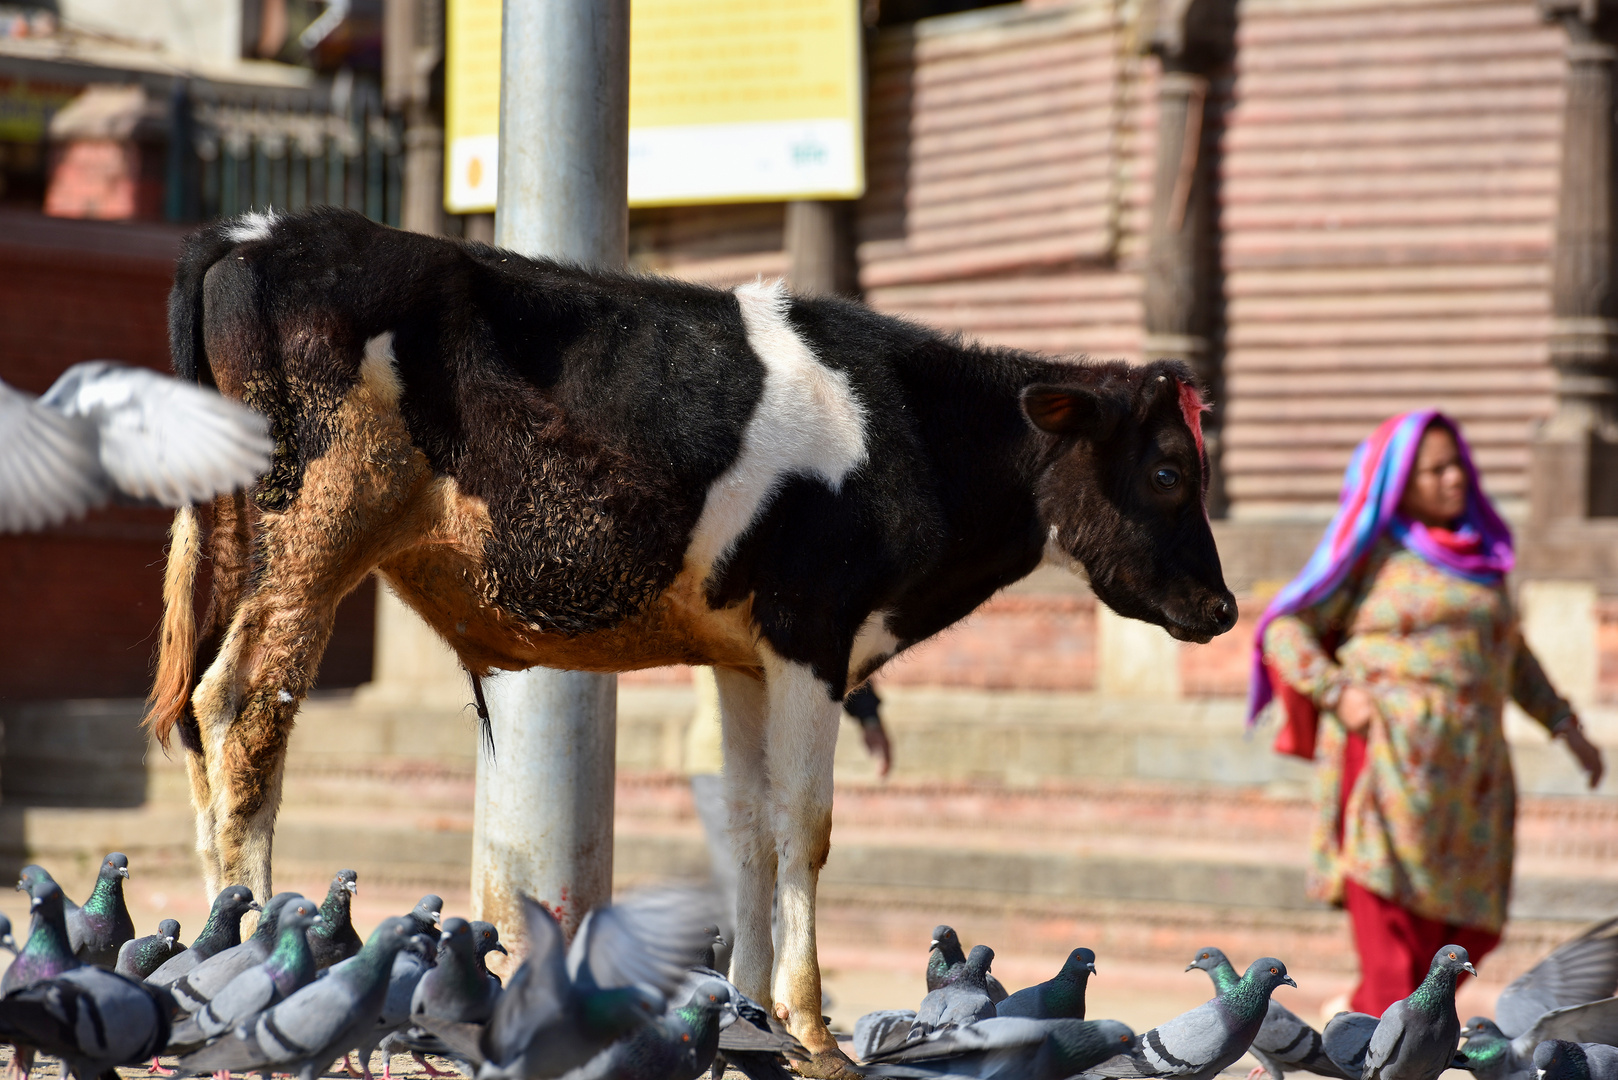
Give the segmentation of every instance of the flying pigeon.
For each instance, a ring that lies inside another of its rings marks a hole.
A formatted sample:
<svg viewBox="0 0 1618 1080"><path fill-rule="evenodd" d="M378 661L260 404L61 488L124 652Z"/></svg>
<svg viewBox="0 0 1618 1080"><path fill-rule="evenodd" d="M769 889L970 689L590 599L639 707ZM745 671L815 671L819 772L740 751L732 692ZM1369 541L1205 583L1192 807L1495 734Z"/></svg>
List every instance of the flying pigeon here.
<svg viewBox="0 0 1618 1080"><path fill-rule="evenodd" d="M294 903L309 903L298 893L279 893L264 905L257 928L247 941L204 960L188 972L168 984L178 1008L187 1013L194 1013L206 1005L241 973L264 962L271 955L277 941L279 916L282 909ZM149 982L158 983L156 974Z"/></svg>
<svg viewBox="0 0 1618 1080"><path fill-rule="evenodd" d="M1422 983L1408 997L1387 1007L1370 1038L1361 1080L1435 1080L1454 1060L1460 1028L1455 1006L1455 989L1460 972L1477 974L1464 947L1452 944L1439 948Z"/></svg>
<svg viewBox="0 0 1618 1080"><path fill-rule="evenodd" d="M243 886L227 886L216 897L205 925L187 950L166 961L147 977L146 981L156 985L168 985L188 973L202 962L226 950L241 945L240 923L247 911L261 911L260 906L254 900L251 890Z"/></svg>
<svg viewBox="0 0 1618 1080"><path fill-rule="evenodd" d="M972 1077L981 1080L1062 1080L1089 1071L1104 1062L1137 1051L1138 1043L1131 1029L1113 1020L1084 1021L1072 1019L1038 1020L1019 1017L992 1018L949 1030L934 1032L885 1057L861 1067L868 1076L923 1079L939 1077Z"/></svg>
<svg viewBox="0 0 1618 1080"><path fill-rule="evenodd" d="M1494 1019L1506 1036L1515 1038L1530 1030L1545 1013L1568 1006L1591 1002L1618 994L1618 917L1593 925L1577 937L1555 949L1509 985L1498 995Z"/></svg>
<svg viewBox="0 0 1618 1080"><path fill-rule="evenodd" d="M1052 979L1018 991L997 1004L995 1015L1005 1017L1023 1017L1031 1019L1084 1019L1086 982L1095 972L1095 954L1089 948L1079 948L1072 951L1060 970Z"/></svg>
<svg viewBox="0 0 1618 1080"><path fill-rule="evenodd" d="M1107 1077L1174 1077L1183 1080L1210 1080L1245 1054L1264 1022L1271 993L1280 985L1296 986L1280 960L1267 957L1255 960L1235 986L1223 994L1141 1035L1139 1048L1133 1055L1116 1057L1089 1070Z"/></svg>
<svg viewBox="0 0 1618 1080"><path fill-rule="evenodd" d="M46 529L107 501L114 492L171 506L186 505L248 486L268 468L274 447L265 418L211 390L151 371L104 360L72 365L42 397L36 398L0 382L0 533Z"/></svg>
<svg viewBox="0 0 1618 1080"><path fill-rule="evenodd" d="M956 931L949 925L941 925L934 927L926 972L927 988L930 993L958 977L964 969L966 956ZM1004 987L991 972L986 979L991 1000L997 1004L1008 996Z"/></svg>
<svg viewBox="0 0 1618 1080"><path fill-rule="evenodd" d="M278 914L278 928L274 949L264 961L238 974L203 1006L176 1024L168 1043L167 1053L181 1054L200 1047L206 1040L229 1031L237 1024L288 997L314 980L317 972L306 932L322 918L312 901L299 897L282 906Z"/></svg>
<svg viewBox="0 0 1618 1080"><path fill-rule="evenodd" d="M1534 1052L1533 1063L1539 1080L1618 1080L1618 1048L1600 1044L1581 1044L1564 1040L1550 1040L1541 1043Z"/></svg>
<svg viewBox="0 0 1618 1080"><path fill-rule="evenodd" d="M167 992L100 968L84 965L55 977L31 984L0 999L0 1040L62 1059L65 1072L80 1080L98 1080L119 1066L145 1063L162 1048L169 1034L172 1003Z"/></svg>
<svg viewBox="0 0 1618 1080"><path fill-rule="evenodd" d="M642 1025L598 1054L596 1058L577 1070L581 1080L587 1076L591 1080L694 1080L710 1067L717 1052L722 1030L736 1021L736 1012L729 998L728 982L710 979L702 981L685 1000L670 1008L664 1015Z"/></svg>
<svg viewBox="0 0 1618 1080"><path fill-rule="evenodd" d="M1249 1049L1262 1066L1250 1073L1248 1080L1255 1080L1265 1072L1274 1080L1284 1080L1285 1069L1302 1070L1342 1080L1358 1080L1358 1073L1348 1074L1324 1052L1322 1035L1271 996L1264 1022ZM1200 950L1186 970L1200 969L1208 974L1218 994L1222 995L1235 986L1239 978L1223 952L1215 947L1207 947Z"/></svg>
<svg viewBox="0 0 1618 1080"><path fill-rule="evenodd" d="M362 941L353 925L351 915L351 901L357 890L357 873L351 869L343 869L333 878L327 895L320 909L321 921L311 926L308 932L309 940L318 970L323 970L356 954L362 946Z"/></svg>
<svg viewBox="0 0 1618 1080"><path fill-rule="evenodd" d="M334 969L275 1005L239 1023L235 1029L204 1048L181 1059L179 1067L188 1072L274 1072L295 1074L301 1080L314 1080L335 1060L359 1045L369 1032L382 1008L395 955L416 936L416 924L408 918L390 918L379 925L350 965Z"/></svg>
<svg viewBox="0 0 1618 1080"><path fill-rule="evenodd" d="M129 873L127 857L118 851L107 855L102 864L92 893L83 905L65 913L70 943L78 957L86 963L108 969L115 968L120 948L135 937L135 928L125 900L123 884Z"/></svg>
<svg viewBox="0 0 1618 1080"><path fill-rule="evenodd" d="M529 955L510 980L487 1026L449 1024L422 1017L421 1024L477 1065L481 1080L554 1078L589 1061L607 1046L663 1014L668 995L679 985L706 942L703 936L710 899L703 893L688 889L665 888L634 894L613 905L592 910L586 916L570 949L564 945L559 924L545 907L524 897Z"/></svg>
<svg viewBox="0 0 1618 1080"><path fill-rule="evenodd" d="M1533 1054L1538 1045L1547 1040L1618 1045L1618 996L1593 1002L1561 1008L1543 1014L1529 1030L1512 1039L1494 1022L1482 1017L1471 1017L1460 1033L1466 1041L1454 1062L1455 1067L1468 1069L1480 1080L1534 1080Z"/></svg>
<svg viewBox="0 0 1618 1080"><path fill-rule="evenodd" d="M181 929L179 922L173 919L164 919L160 923L156 934L131 939L120 948L114 970L127 977L143 980L169 959L187 950L179 940Z"/></svg>

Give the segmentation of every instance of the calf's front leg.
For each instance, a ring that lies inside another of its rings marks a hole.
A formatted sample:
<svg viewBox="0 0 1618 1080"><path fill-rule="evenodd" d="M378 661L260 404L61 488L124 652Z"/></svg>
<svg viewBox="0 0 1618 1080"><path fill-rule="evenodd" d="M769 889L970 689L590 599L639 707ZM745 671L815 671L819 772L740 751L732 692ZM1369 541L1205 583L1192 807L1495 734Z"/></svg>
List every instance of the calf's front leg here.
<svg viewBox="0 0 1618 1080"><path fill-rule="evenodd" d="M806 665L784 660L764 646L767 709L765 746L770 821L775 843L780 921L780 945L772 987L775 1012L813 1055L799 1070L809 1076L838 1078L859 1076L828 1030L821 1012L822 993L816 946L815 911L818 876L829 854L833 792L833 764L842 702Z"/></svg>
<svg viewBox="0 0 1618 1080"><path fill-rule="evenodd" d="M726 799L729 813L731 848L738 872L737 906L730 976L739 989L759 1002L768 1002L774 957L772 938L772 911L777 873L776 851L768 806L768 781L764 747L765 687L757 678L724 669L715 669L722 721Z"/></svg>

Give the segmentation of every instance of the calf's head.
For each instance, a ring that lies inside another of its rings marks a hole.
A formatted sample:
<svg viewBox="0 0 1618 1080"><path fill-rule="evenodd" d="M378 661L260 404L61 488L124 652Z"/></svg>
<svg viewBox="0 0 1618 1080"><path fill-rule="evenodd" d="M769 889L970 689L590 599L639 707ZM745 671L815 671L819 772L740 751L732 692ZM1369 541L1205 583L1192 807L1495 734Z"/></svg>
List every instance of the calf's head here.
<svg viewBox="0 0 1618 1080"><path fill-rule="evenodd" d="M1037 431L1042 459L1036 490L1041 517L1057 547L1084 566L1097 597L1120 615L1160 625L1179 640L1205 642L1236 624L1236 602L1225 584L1206 510L1207 468L1199 415L1205 407L1188 368L1178 363L1162 361L1141 367L1101 365L1084 369L1071 383L1031 385L1022 392L1023 411Z"/></svg>

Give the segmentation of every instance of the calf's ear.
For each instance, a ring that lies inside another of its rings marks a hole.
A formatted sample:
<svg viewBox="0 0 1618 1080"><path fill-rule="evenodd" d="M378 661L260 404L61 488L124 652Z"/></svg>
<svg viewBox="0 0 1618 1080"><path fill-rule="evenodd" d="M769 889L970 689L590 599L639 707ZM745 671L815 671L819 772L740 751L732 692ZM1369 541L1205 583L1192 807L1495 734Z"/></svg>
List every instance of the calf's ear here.
<svg viewBox="0 0 1618 1080"><path fill-rule="evenodd" d="M1057 386L1037 384L1024 388L1021 398L1023 410L1033 425L1041 430L1058 435L1104 440L1112 434L1126 410L1124 403L1109 395L1087 388Z"/></svg>

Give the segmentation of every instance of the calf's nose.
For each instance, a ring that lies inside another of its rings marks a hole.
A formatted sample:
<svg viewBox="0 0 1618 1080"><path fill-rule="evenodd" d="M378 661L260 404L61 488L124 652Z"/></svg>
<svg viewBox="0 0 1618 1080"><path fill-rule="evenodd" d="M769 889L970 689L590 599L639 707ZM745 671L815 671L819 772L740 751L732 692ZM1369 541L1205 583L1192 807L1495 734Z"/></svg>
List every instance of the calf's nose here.
<svg viewBox="0 0 1618 1080"><path fill-rule="evenodd" d="M1219 628L1218 632L1223 633L1231 629L1237 621L1237 609L1233 599L1226 597L1218 600L1214 603L1211 612L1212 617Z"/></svg>

